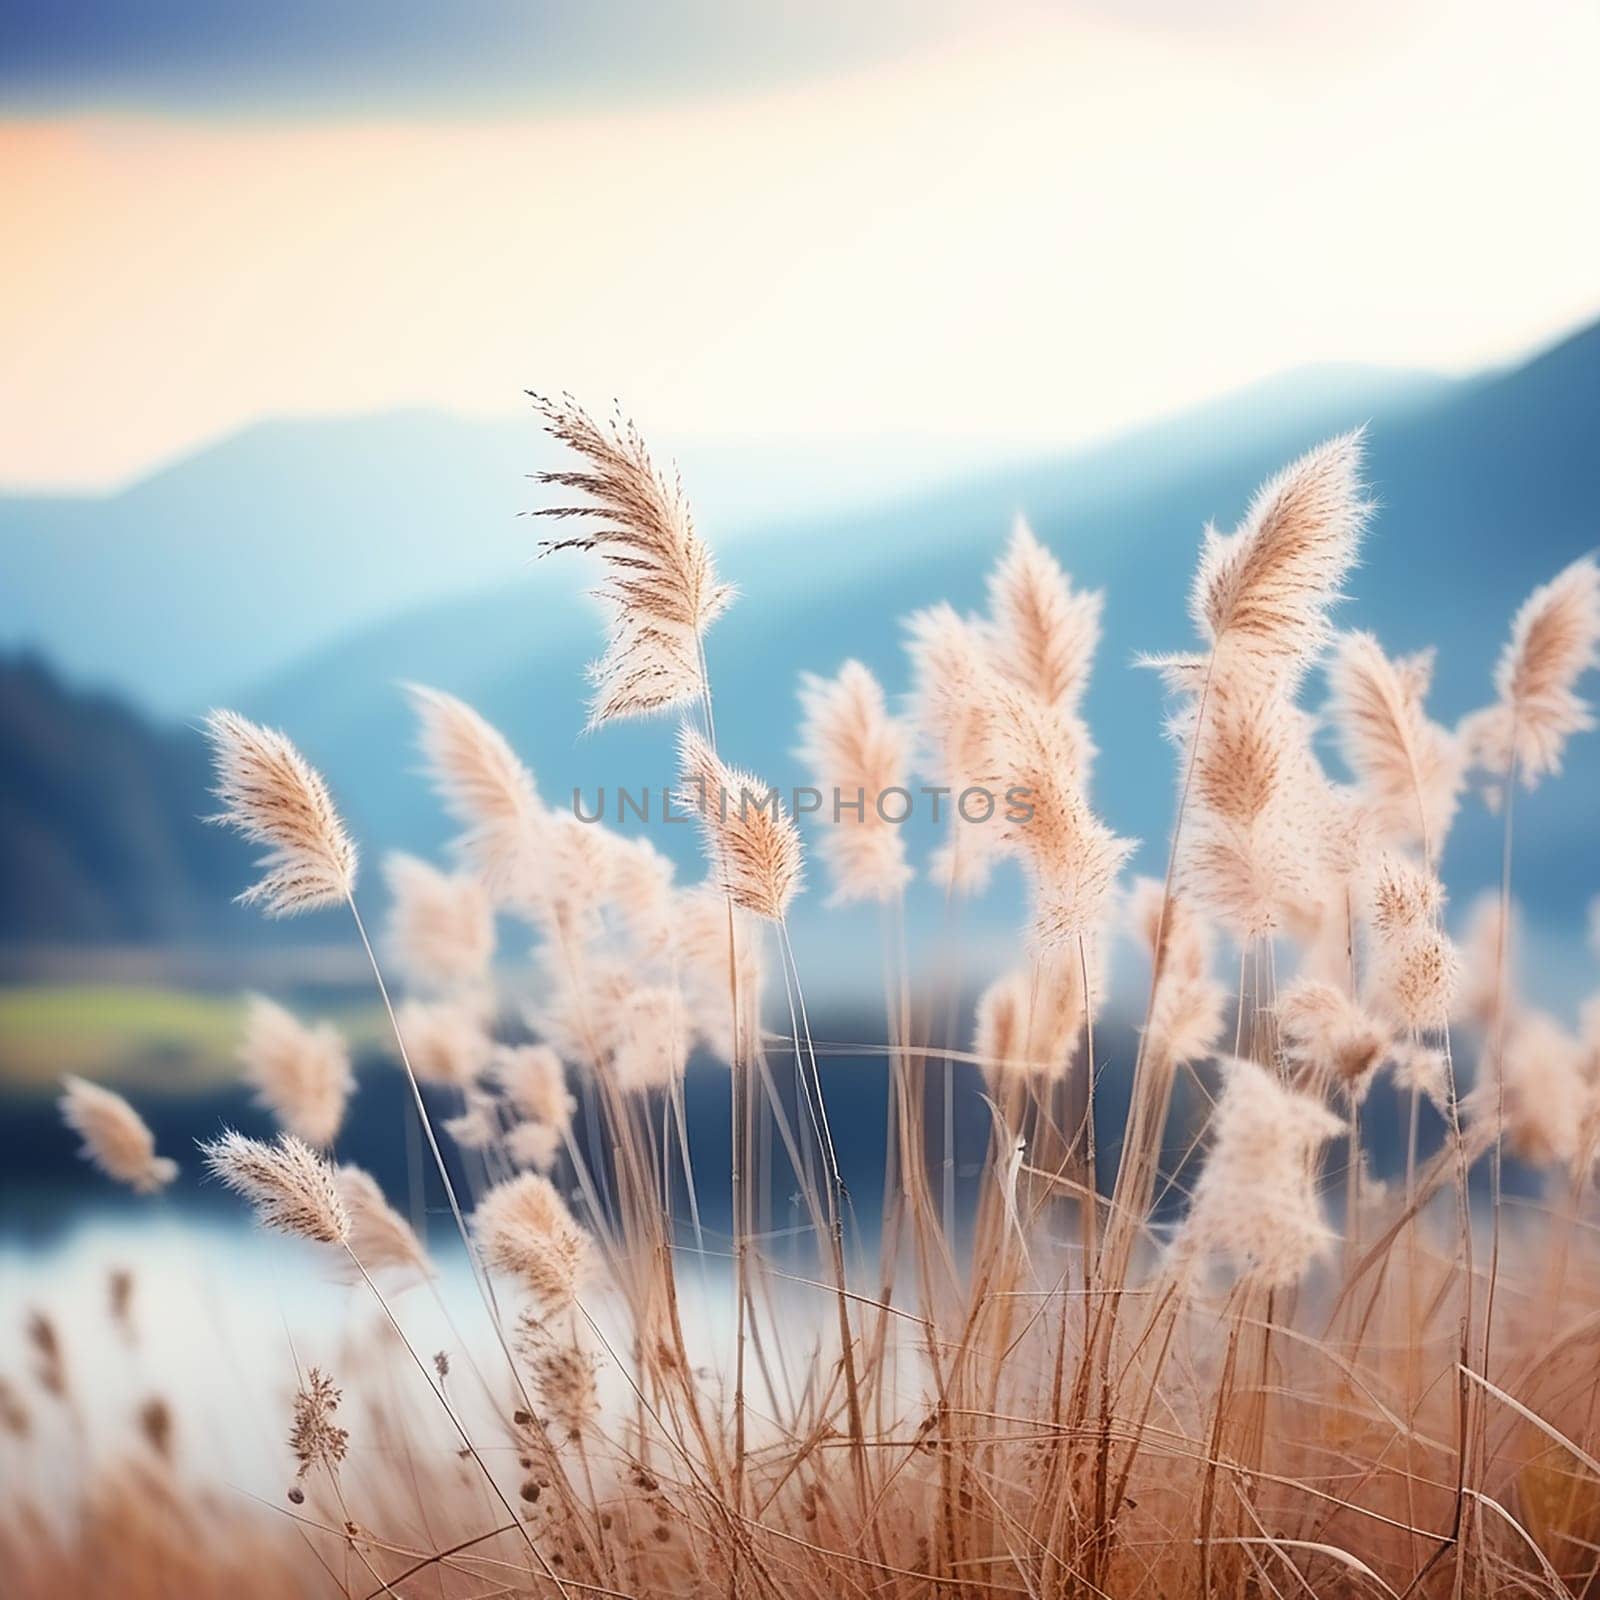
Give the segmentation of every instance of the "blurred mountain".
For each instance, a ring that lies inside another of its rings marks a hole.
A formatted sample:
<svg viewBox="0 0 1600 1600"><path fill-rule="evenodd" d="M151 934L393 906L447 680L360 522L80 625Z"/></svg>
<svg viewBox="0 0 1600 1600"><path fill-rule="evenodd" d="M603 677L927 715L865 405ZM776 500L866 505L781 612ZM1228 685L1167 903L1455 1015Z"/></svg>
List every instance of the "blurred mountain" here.
<svg viewBox="0 0 1600 1600"><path fill-rule="evenodd" d="M190 938L231 925L228 902L242 883L249 857L236 841L197 822L208 810L206 757L198 739L185 732L157 728L111 697L72 692L35 657L0 660L0 940L12 944L139 942Z"/></svg>
<svg viewBox="0 0 1600 1600"><path fill-rule="evenodd" d="M111 689L165 715L193 716L236 687L286 669L313 649L418 604L473 592L519 572L534 550L536 530L518 515L536 499L527 474L554 461L554 450L528 416L495 421L412 411L364 417L262 422L106 496L0 497L0 645L39 649L76 684ZM994 441L948 442L908 435L873 440L821 439L792 443L695 442L676 451L704 526L719 533L751 528L786 507L810 514L896 498L1008 453Z"/></svg>

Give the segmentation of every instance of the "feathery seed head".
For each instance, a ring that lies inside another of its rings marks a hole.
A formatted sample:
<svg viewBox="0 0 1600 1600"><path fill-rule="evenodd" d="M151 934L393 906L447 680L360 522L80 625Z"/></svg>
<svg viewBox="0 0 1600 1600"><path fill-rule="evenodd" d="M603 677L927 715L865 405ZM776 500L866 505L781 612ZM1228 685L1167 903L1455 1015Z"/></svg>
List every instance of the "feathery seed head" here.
<svg viewBox="0 0 1600 1600"><path fill-rule="evenodd" d="M1382 955L1369 974L1365 999L1368 1006L1395 1026L1415 1034L1446 1028L1452 1013L1459 984L1460 960L1454 945L1439 927L1431 927L1382 947Z"/></svg>
<svg viewBox="0 0 1600 1600"><path fill-rule="evenodd" d="M303 1478L315 1466L323 1466L331 1475L335 1475L347 1452L348 1431L336 1425L334 1418L342 1393L320 1369L312 1366L308 1371L305 1385L298 1390L294 1400L293 1420L289 1444L299 1464L297 1478Z"/></svg>
<svg viewBox="0 0 1600 1600"><path fill-rule="evenodd" d="M731 602L733 591L718 581L711 553L697 534L679 481L658 471L635 427L618 419L608 427L597 423L568 395L556 400L530 395L549 435L584 459L586 469L536 473L536 481L587 495L588 502L539 508L533 514L557 519L582 518L589 524L581 535L545 542L545 553L572 549L596 552L605 564L606 577L595 593L612 612L607 649L590 670L596 689L590 725L667 710L696 698L705 688L699 653L704 632Z"/></svg>
<svg viewBox="0 0 1600 1600"><path fill-rule="evenodd" d="M348 1241L350 1224L331 1165L308 1145L292 1134L282 1132L271 1145L228 1130L216 1139L199 1145L210 1173L252 1205L263 1227L318 1242L339 1245Z"/></svg>
<svg viewBox="0 0 1600 1600"><path fill-rule="evenodd" d="M617 1086L623 1093L648 1091L670 1087L682 1077L688 1061L689 1043L685 1006L677 990L668 984L638 987L628 994L616 1023L617 1033L610 1066Z"/></svg>
<svg viewBox="0 0 1600 1600"><path fill-rule="evenodd" d="M551 1311L570 1304L589 1265L590 1235L574 1221L564 1201L549 1180L538 1173L528 1171L491 1189L481 1198L473 1217L474 1230L489 1265L519 1279Z"/></svg>
<svg viewBox="0 0 1600 1600"><path fill-rule="evenodd" d="M460 1148L481 1151L488 1149L498 1138L499 1132L495 1100L479 1090L467 1090L465 1108L459 1115L442 1120L441 1127Z"/></svg>
<svg viewBox="0 0 1600 1600"><path fill-rule="evenodd" d="M1374 804L1376 824L1387 843L1422 843L1430 857L1437 858L1453 820L1464 780L1465 752L1454 734L1427 719L1422 706L1432 677L1433 651L1391 661L1369 633L1353 632L1342 636L1327 670L1331 695L1329 710L1344 759Z"/></svg>
<svg viewBox="0 0 1600 1600"><path fill-rule="evenodd" d="M1505 1132L1517 1156L1533 1165L1575 1169L1580 1160L1595 1161L1594 1136L1598 1088L1586 1075L1587 1053L1580 1041L1544 1012L1532 1011L1518 1015L1509 1027L1503 1054L1503 1103ZM1491 1123L1502 1100L1491 1076L1486 1076L1469 1096L1468 1115Z"/></svg>
<svg viewBox="0 0 1600 1600"><path fill-rule="evenodd" d="M567 1088L564 1068L558 1054L546 1045L497 1046L493 1060L493 1075L514 1108L523 1118L550 1126L560 1133L569 1128L577 1103Z"/></svg>
<svg viewBox="0 0 1600 1600"><path fill-rule="evenodd" d="M64 1076L58 1105L65 1124L84 1141L80 1153L109 1177L141 1194L154 1194L174 1180L179 1170L174 1160L156 1155L154 1136L141 1117L122 1096L74 1075Z"/></svg>
<svg viewBox="0 0 1600 1600"><path fill-rule="evenodd" d="M206 718L205 731L212 747L216 796L224 809L211 820L234 829L252 843L268 847L259 864L265 875L238 897L242 904L259 904L269 916L283 916L348 900L354 888L358 854L337 813L325 782L283 734L256 724L230 711L216 709Z"/></svg>
<svg viewBox="0 0 1600 1600"><path fill-rule="evenodd" d="M274 1115L281 1127L311 1145L324 1148L332 1143L343 1121L347 1100L355 1085L347 1048L337 1029L325 1022L309 1028L275 1002L260 996L250 996L240 1054L245 1076L256 1090L257 1102Z"/></svg>
<svg viewBox="0 0 1600 1600"><path fill-rule="evenodd" d="M991 655L983 624L960 616L944 603L913 614L906 622L914 685L913 714L920 748L918 758L923 771L958 797L969 788L981 787L990 762L990 726L994 713L994 694L1002 681ZM1003 843L995 827L965 820L958 805L951 807L948 839L933 861L933 877L956 893L978 892L986 885L993 860Z"/></svg>
<svg viewBox="0 0 1600 1600"><path fill-rule="evenodd" d="M1478 765L1501 780L1514 761L1525 785L1531 790L1542 776L1558 772L1569 736L1596 726L1590 706L1575 692L1580 677L1600 661L1600 567L1591 555L1571 563L1551 581L1535 590L1519 609L1495 673L1498 703L1468 719L1463 731Z"/></svg>
<svg viewBox="0 0 1600 1600"><path fill-rule="evenodd" d="M550 1419L569 1437L578 1438L599 1414L599 1398L596 1376L600 1362L593 1353L578 1346L570 1335L557 1335L541 1319L525 1314L517 1330L517 1344L531 1372L535 1389Z"/></svg>
<svg viewBox="0 0 1600 1600"><path fill-rule="evenodd" d="M1087 1014L1080 966L1075 952L1070 956L1037 963L1031 972L1006 973L989 984L977 1004L974 1051L991 1083L1018 1077L1041 1083L1061 1082L1073 1066Z"/></svg>
<svg viewBox="0 0 1600 1600"><path fill-rule="evenodd" d="M735 905L767 920L780 921L801 884L802 852L798 831L775 791L750 774L726 766L697 732L685 726L679 734L679 762L683 789L680 802L699 816L707 857L717 884L733 899Z"/></svg>
<svg viewBox="0 0 1600 1600"><path fill-rule="evenodd" d="M1439 920L1444 904L1444 888L1434 873L1396 852L1385 852L1379 861L1369 889L1370 899L1369 915L1374 931L1380 939L1392 945L1434 926Z"/></svg>
<svg viewBox="0 0 1600 1600"><path fill-rule="evenodd" d="M1328 866L1326 830L1328 786L1310 750L1310 720L1279 693L1222 674L1212 682L1202 710L1198 702L1179 714L1172 725L1181 744L1194 750L1184 769L1191 772L1191 811L1178 861L1178 881L1185 893L1239 939L1259 937L1280 929L1296 910L1319 900Z"/></svg>
<svg viewBox="0 0 1600 1600"><path fill-rule="evenodd" d="M1093 747L1080 719L1008 688L996 690L987 732L983 780L996 799L997 813L988 825L1026 865L1033 897L1033 939L1038 949L1062 950L1091 935L1103 922L1118 873L1136 848L1135 842L1117 838L1091 812L1085 794Z"/></svg>
<svg viewBox="0 0 1600 1600"><path fill-rule="evenodd" d="M1198 629L1209 644L1241 664L1290 683L1328 641L1328 614L1354 561L1370 507L1364 499L1360 477L1362 436L1359 430L1330 440L1301 457L1258 491L1239 530L1224 538L1208 527L1191 597L1191 612Z"/></svg>
<svg viewBox="0 0 1600 1600"><path fill-rule="evenodd" d="M851 659L832 680L805 674L800 693L804 713L803 742L800 752L819 791L841 797L837 813L819 817L824 828L821 849L835 888L828 904L892 899L914 875L906 862L902 829L879 814L879 799L889 791L907 786L911 742L906 728L888 713L882 688L871 672L859 662Z"/></svg>
<svg viewBox="0 0 1600 1600"><path fill-rule="evenodd" d="M1223 986L1212 977L1215 943L1214 931L1188 900L1179 895L1166 896L1164 884L1150 877L1135 879L1126 908L1127 923L1144 946L1153 963L1160 961L1160 976L1152 1002L1145 1037L1154 1058L1175 1067L1201 1060L1213 1054L1223 1028L1227 996Z"/></svg>
<svg viewBox="0 0 1600 1600"><path fill-rule="evenodd" d="M513 1164L520 1168L529 1168L547 1174L552 1170L560 1156L563 1144L562 1133L557 1127L545 1122L523 1121L513 1125L504 1135L505 1150Z"/></svg>
<svg viewBox="0 0 1600 1600"><path fill-rule="evenodd" d="M406 982L425 992L448 992L480 987L487 981L496 943L493 908L486 886L478 877L465 873L447 874L416 857L396 851L385 858L384 873L391 897L388 919L388 940Z"/></svg>
<svg viewBox="0 0 1600 1600"><path fill-rule="evenodd" d="M1364 1098L1375 1070L1384 1058L1390 1042L1388 1032L1335 985L1315 979L1298 978L1285 988L1276 1005L1277 1016L1287 1058L1309 1069L1313 1085L1337 1084L1356 1102Z"/></svg>
<svg viewBox="0 0 1600 1600"><path fill-rule="evenodd" d="M988 579L989 615L987 634L995 667L1014 687L1065 713L1075 712L1087 687L1094 653L1099 643L1103 597L1099 592L1074 592L1066 573L1019 515L1007 551Z"/></svg>
<svg viewBox="0 0 1600 1600"><path fill-rule="evenodd" d="M1502 926L1501 895L1488 888L1475 897L1468 909L1461 936L1461 981L1452 1020L1469 1022L1487 1030L1493 1025L1498 1011L1516 1012L1521 984L1517 958L1521 940L1521 918L1516 904L1511 904L1509 917Z"/></svg>
<svg viewBox="0 0 1600 1600"><path fill-rule="evenodd" d="M467 1090L490 1063L493 1046L479 1015L470 1007L456 1002L407 1000L397 1010L398 1030L413 1072L420 1082Z"/></svg>
<svg viewBox="0 0 1600 1600"><path fill-rule="evenodd" d="M675 894L675 966L696 1035L717 1058L730 1064L748 1059L759 1032L765 976L760 926L750 914L735 907L731 919L726 897L713 885L699 885Z"/></svg>
<svg viewBox="0 0 1600 1600"><path fill-rule="evenodd" d="M503 735L467 704L446 692L411 684L406 687L419 721L419 743L428 776L447 813L466 830L454 841L454 849L479 874L496 902L517 905L525 899L537 877L546 814L531 773L518 759Z"/></svg>
<svg viewBox="0 0 1600 1600"><path fill-rule="evenodd" d="M1272 1073L1254 1062L1229 1057L1222 1062L1224 1087L1210 1118L1210 1149L1177 1241L1180 1256L1220 1254L1240 1273L1255 1277L1265 1286L1286 1286L1298 1281L1332 1240L1317 1199L1314 1158L1322 1145L1342 1131L1345 1125L1318 1101L1284 1087Z"/></svg>
<svg viewBox="0 0 1600 1600"><path fill-rule="evenodd" d="M1448 1062L1442 1050L1412 1041L1400 1041L1393 1048L1391 1060L1395 1086L1405 1092L1415 1092L1427 1097L1442 1114L1448 1110L1449 1082Z"/></svg>
<svg viewBox="0 0 1600 1600"><path fill-rule="evenodd" d="M643 960L654 960L668 955L673 937L673 863L644 838L627 838L592 825L601 835L610 858L607 875L611 901Z"/></svg>
<svg viewBox="0 0 1600 1600"><path fill-rule="evenodd" d="M422 1277L432 1276L434 1269L423 1245L408 1222L388 1203L379 1185L364 1169L347 1164L334 1168L334 1182L349 1222L348 1244L353 1255L370 1274L390 1269Z"/></svg>

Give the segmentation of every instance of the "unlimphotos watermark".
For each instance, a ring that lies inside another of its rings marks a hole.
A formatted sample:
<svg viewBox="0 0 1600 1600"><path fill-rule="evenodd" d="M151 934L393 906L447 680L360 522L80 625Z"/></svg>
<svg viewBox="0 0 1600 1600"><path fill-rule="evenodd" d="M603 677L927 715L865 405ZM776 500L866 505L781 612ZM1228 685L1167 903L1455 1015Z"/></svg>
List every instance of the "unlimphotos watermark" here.
<svg viewBox="0 0 1600 1600"><path fill-rule="evenodd" d="M866 824L870 818L890 826L901 826L923 813L937 826L953 815L969 825L1001 820L1010 825L1024 825L1034 818L1033 790L1016 785L1000 793L980 784L958 790L950 786L890 787L870 794L863 788L826 790L813 786L797 786L785 792L775 787L711 791L692 779L687 785L597 788L588 800L580 787L572 789L572 813L583 823L603 822L610 815L619 826L631 819L641 822L688 823L714 812L721 822L736 814L743 821L760 812L776 819L784 810L793 817L816 816L834 824Z"/></svg>

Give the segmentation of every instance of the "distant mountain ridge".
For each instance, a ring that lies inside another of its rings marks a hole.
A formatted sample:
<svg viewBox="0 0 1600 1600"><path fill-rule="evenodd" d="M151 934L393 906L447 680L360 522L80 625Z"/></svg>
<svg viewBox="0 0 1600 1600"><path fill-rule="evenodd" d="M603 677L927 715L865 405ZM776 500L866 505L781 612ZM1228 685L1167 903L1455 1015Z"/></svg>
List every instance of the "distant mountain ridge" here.
<svg viewBox="0 0 1600 1600"><path fill-rule="evenodd" d="M76 685L110 689L161 715L193 717L218 698L286 670L317 649L415 607L514 580L534 552L535 534L522 514L536 499L527 474L555 459L530 414L489 421L420 411L369 416L264 422L221 440L109 496L0 496L0 647L38 649ZM952 443L891 435L780 444L700 443L676 451L702 527L723 546L770 525L826 519L946 486L1000 461L1037 459L991 442ZM1367 414L1439 389L1438 379L1361 367L1291 373L1078 457L1091 472L1102 457L1203 450L1221 437L1306 408ZM671 453L673 440L655 437L656 448Z"/></svg>
<svg viewBox="0 0 1600 1600"><path fill-rule="evenodd" d="M250 854L238 841L198 822L209 811L207 759L199 740L184 730L157 729L112 697L71 692L40 660L24 656L0 662L0 944L135 943L193 939L234 925L229 901L242 885Z"/></svg>

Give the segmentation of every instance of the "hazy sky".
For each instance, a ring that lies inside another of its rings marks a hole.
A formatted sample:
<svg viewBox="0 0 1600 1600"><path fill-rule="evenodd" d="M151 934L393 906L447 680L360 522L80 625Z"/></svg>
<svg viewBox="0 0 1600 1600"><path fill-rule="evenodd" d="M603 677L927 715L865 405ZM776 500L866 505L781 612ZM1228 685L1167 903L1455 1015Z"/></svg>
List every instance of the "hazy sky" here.
<svg viewBox="0 0 1600 1600"><path fill-rule="evenodd" d="M0 24L0 349L0 483L91 487L114 483L256 417L423 405L504 411L526 386L570 390L599 404L619 395L646 426L688 437L926 434L1011 445L1082 440L1299 363L1342 359L1461 370L1508 358L1600 312L1600 211L1591 198L1600 131L1600 12L1587 0L1357 0L1340 7L1243 0L1057 4L882 3L554 3L217 6L210 0L152 0L141 6L19 0Z"/></svg>

